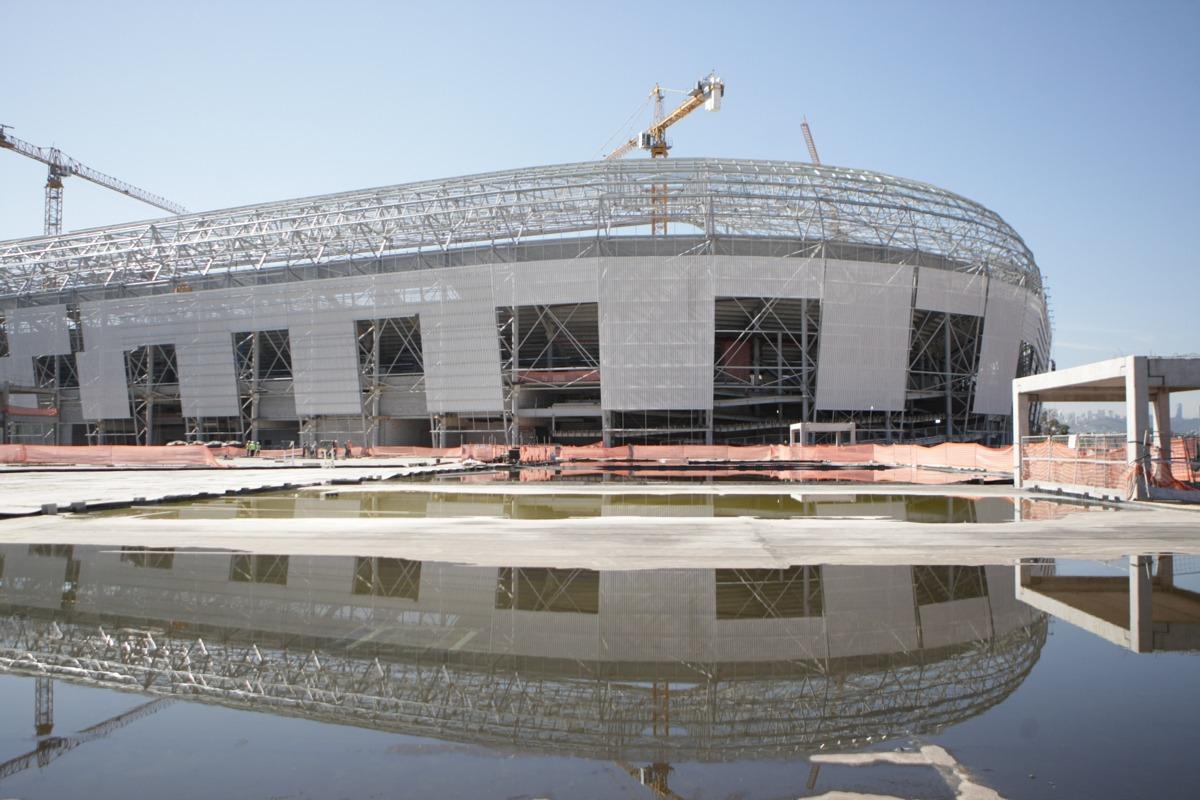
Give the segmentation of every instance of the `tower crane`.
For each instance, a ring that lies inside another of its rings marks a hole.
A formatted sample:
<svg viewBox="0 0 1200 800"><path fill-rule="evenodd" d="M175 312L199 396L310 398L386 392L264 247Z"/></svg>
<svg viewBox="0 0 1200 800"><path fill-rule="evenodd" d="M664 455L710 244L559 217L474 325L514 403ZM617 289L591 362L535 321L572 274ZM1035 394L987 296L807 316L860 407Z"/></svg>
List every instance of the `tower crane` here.
<svg viewBox="0 0 1200 800"><path fill-rule="evenodd" d="M616 148L606 156L604 160L612 160L620 158L637 148L648 150L652 157L666 157L670 148L665 136L666 130L703 105L707 111L719 111L724 91L724 82L713 72L696 83L683 102L669 114L664 116L663 111L664 89L656 84L649 95L655 102L654 119L650 127Z"/></svg>
<svg viewBox="0 0 1200 800"><path fill-rule="evenodd" d="M806 118L802 118L801 127L806 146L809 154L811 163L819 166L821 162L815 144L809 125Z"/></svg>
<svg viewBox="0 0 1200 800"><path fill-rule="evenodd" d="M666 138L666 130L703 105L707 111L719 111L724 91L724 82L713 72L697 82L681 104L669 113L664 115L663 103L665 90L656 83L649 96L655 103L654 117L650 127L625 142L605 156L605 160L619 159L635 149L648 150L652 158L667 157L671 146ZM656 184L651 189L651 235L666 234L668 191L666 184Z"/></svg>
<svg viewBox="0 0 1200 800"><path fill-rule="evenodd" d="M45 214L44 235L59 235L62 229L63 178L76 176L174 214L186 214L187 209L163 197L146 191L87 166L65 154L55 147L40 147L15 137L7 132L10 126L0 125L0 148L6 148L47 165L48 175L45 191Z"/></svg>

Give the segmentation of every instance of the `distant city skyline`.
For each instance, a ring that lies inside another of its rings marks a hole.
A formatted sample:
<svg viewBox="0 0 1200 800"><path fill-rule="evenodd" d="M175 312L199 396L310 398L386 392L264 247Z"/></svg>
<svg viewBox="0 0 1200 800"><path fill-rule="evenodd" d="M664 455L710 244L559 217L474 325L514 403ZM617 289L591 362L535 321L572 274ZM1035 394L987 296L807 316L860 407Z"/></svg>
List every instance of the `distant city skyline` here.
<svg viewBox="0 0 1200 800"><path fill-rule="evenodd" d="M1123 407L1110 407L1081 410L1065 406L1046 406L1046 411L1061 423L1067 424L1074 433L1098 432L1120 432L1125 430L1126 418ZM1177 403L1171 417L1172 433L1193 433L1200 432L1200 404L1195 407L1195 416L1187 417L1183 403Z"/></svg>

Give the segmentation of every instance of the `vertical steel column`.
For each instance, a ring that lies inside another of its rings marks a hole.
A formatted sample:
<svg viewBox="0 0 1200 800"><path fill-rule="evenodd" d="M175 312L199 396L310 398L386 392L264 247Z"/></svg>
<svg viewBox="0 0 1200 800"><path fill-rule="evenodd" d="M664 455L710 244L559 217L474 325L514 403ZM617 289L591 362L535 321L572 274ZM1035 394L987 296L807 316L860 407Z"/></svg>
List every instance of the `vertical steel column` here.
<svg viewBox="0 0 1200 800"><path fill-rule="evenodd" d="M250 382L249 435L245 438L254 441L258 441L259 413L259 373L261 357L261 343L260 332L255 331L250 334L252 338L251 357Z"/></svg>
<svg viewBox="0 0 1200 800"><path fill-rule="evenodd" d="M151 345L146 347L146 373L144 385L145 397L145 424L143 445L149 445L153 443L154 408L154 378L155 354L157 346Z"/></svg>
<svg viewBox="0 0 1200 800"><path fill-rule="evenodd" d="M53 730L53 682L50 677L40 676L35 679L35 736L40 737L49 736Z"/></svg>
<svg viewBox="0 0 1200 800"><path fill-rule="evenodd" d="M951 314L947 311L943 316L944 338L944 375L945 385L944 389L945 399L945 436L947 442L951 441L953 432L953 421L952 388L953 384L951 360Z"/></svg>
<svg viewBox="0 0 1200 800"><path fill-rule="evenodd" d="M510 350L511 363L510 372L509 408L510 420L506 430L511 429L508 445L513 446L519 444L519 423L517 417L517 411L519 407L519 359L521 330L519 323L519 308L513 305L511 313L511 328L512 346Z"/></svg>
<svg viewBox="0 0 1200 800"><path fill-rule="evenodd" d="M783 395L783 370L784 366L782 350L783 332L776 332L776 357L777 388L776 395Z"/></svg>
<svg viewBox="0 0 1200 800"><path fill-rule="evenodd" d="M370 447L380 446L381 397L382 393L381 378L381 320L375 319L371 321L372 340L371 377L371 393L369 413L371 418L370 439Z"/></svg>
<svg viewBox="0 0 1200 800"><path fill-rule="evenodd" d="M809 314L810 300L805 300L802 318L802 378L803 392L802 421L808 422L813 421L810 417L809 362L809 325L810 319Z"/></svg>

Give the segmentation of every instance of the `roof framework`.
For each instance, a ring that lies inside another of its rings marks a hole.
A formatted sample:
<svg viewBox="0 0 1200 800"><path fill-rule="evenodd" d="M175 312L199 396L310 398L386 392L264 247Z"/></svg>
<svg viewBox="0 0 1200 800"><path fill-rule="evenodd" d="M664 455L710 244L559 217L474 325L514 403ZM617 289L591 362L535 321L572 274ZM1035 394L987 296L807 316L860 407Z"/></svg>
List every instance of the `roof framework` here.
<svg viewBox="0 0 1200 800"><path fill-rule="evenodd" d="M307 649L308 639L291 646L259 633L226 629L207 630L204 639L145 626L147 621L108 616L89 622L6 614L0 617L0 673L49 677L90 686L138 692L364 728L477 744L587 757L658 761L762 759L906 734L932 732L978 715L1003 700L1025 680L1044 646L1047 624L1044 616L1012 630L934 652L848 660L839 664L818 660L767 664L687 663L673 676L670 663L613 664L504 657L493 652L460 658L446 651L411 652L404 656L363 648ZM670 684L669 707L654 692ZM657 727L664 714L671 722L669 735Z"/></svg>
<svg viewBox="0 0 1200 800"><path fill-rule="evenodd" d="M1041 293L1041 277L1030 251L1014 230L993 212L965 198L924 183L856 169L778 161L681 159L584 163L513 170L298 199L79 231L64 235L0 242L0 296L16 296L94 287L115 288L174 282L229 272L306 267L412 253L447 253L457 248L491 244L508 246L550 237L645 235L654 219L663 219L662 192L669 197L666 215L672 235L752 236L852 243L940 256L972 272L984 272Z"/></svg>

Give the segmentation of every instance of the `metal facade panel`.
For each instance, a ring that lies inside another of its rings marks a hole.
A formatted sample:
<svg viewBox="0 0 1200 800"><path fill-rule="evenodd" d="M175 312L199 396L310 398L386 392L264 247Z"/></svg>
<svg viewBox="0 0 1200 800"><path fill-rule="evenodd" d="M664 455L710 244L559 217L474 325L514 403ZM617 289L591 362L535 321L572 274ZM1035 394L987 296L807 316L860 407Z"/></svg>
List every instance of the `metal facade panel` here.
<svg viewBox="0 0 1200 800"><path fill-rule="evenodd" d="M83 416L88 420L127 419L131 416L125 366L124 352L119 349L108 347L104 348L91 348L75 355L79 380L79 387Z"/></svg>
<svg viewBox="0 0 1200 800"><path fill-rule="evenodd" d="M899 411L904 409L911 321L913 267L906 265L876 264L830 261L826 265L825 283L821 309L820 347L817 371L816 410L866 410Z"/></svg>
<svg viewBox="0 0 1200 800"><path fill-rule="evenodd" d="M424 416L428 414L426 399L423 383L413 388L411 380L408 386L397 386L398 381L397 377L391 377L387 379L389 385L380 396L380 408L379 413L384 416L403 417Z"/></svg>
<svg viewBox="0 0 1200 800"><path fill-rule="evenodd" d="M1026 291L1026 307L1023 322L1022 341L1030 343L1039 349L1044 356L1048 355L1050 339L1050 332L1047 311L1043 298L1033 292Z"/></svg>
<svg viewBox="0 0 1200 800"><path fill-rule="evenodd" d="M714 315L712 279L707 259L646 257L642 258L602 258L599 279L600 288L599 325L603 408L607 410L707 409L712 406Z"/></svg>
<svg viewBox="0 0 1200 800"><path fill-rule="evenodd" d="M0 358L0 383L6 383L13 386L30 387L35 383L35 378L32 357L18 354Z"/></svg>
<svg viewBox="0 0 1200 800"><path fill-rule="evenodd" d="M234 417L239 415L239 402L231 334L223 332L214 332L176 340L176 354L182 411L184 417Z"/></svg>
<svg viewBox="0 0 1200 800"><path fill-rule="evenodd" d="M65 305L52 305L8 310L4 315L4 329L9 348L9 355L0 359L0 382L25 387L32 386L35 382L33 358L45 355L65 355L70 353L70 342Z"/></svg>
<svg viewBox="0 0 1200 800"><path fill-rule="evenodd" d="M597 302L598 296L597 273L599 258L584 257L576 259L563 259L513 264L499 264L492 267L495 301L498 306L549 305L588 302Z"/></svg>
<svg viewBox="0 0 1200 800"><path fill-rule="evenodd" d="M426 379L427 406L430 413L499 413L503 406L503 394L500 375L501 367L495 308L490 271L483 269L444 271L439 275L426 304L421 307L419 318Z"/></svg>
<svg viewBox="0 0 1200 800"><path fill-rule="evenodd" d="M1012 381L1015 377L1019 357L1021 336L1023 332L1026 301L1026 290L997 280L991 280L989 284L980 353L977 383L973 409L973 413L1007 415L1011 413L1012 401Z"/></svg>
<svg viewBox="0 0 1200 800"><path fill-rule="evenodd" d="M30 357L48 355L65 355L71 353L68 323L65 304L14 309L5 314L5 326L11 354Z"/></svg>
<svg viewBox="0 0 1200 800"><path fill-rule="evenodd" d="M914 592L911 566L827 566L822 566L826 631L830 657L834 658L917 650L920 642L914 610Z"/></svg>
<svg viewBox="0 0 1200 800"><path fill-rule="evenodd" d="M714 637L715 598L713 570L665 569L653 571L653 580L647 580L645 571L602 571L600 575L600 636L606 646L605 659L613 661L642 661L707 660L714 657L710 650Z"/></svg>
<svg viewBox="0 0 1200 800"><path fill-rule="evenodd" d="M362 411L355 329L353 323L348 320L335 322L314 322L289 329L295 401L297 413L301 416L336 415L340 414L359 415Z"/></svg>
<svg viewBox="0 0 1200 800"><path fill-rule="evenodd" d="M822 294L822 276L824 269L824 259L797 258L744 257L719 255L705 257L711 265L714 295L720 297L768 297L802 299L819 299Z"/></svg>
<svg viewBox="0 0 1200 800"><path fill-rule="evenodd" d="M918 271L917 279L916 308L955 314L978 316L984 316L986 294L986 275L963 273L928 267L920 267Z"/></svg>

